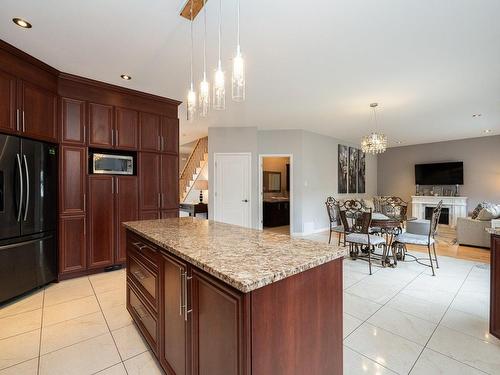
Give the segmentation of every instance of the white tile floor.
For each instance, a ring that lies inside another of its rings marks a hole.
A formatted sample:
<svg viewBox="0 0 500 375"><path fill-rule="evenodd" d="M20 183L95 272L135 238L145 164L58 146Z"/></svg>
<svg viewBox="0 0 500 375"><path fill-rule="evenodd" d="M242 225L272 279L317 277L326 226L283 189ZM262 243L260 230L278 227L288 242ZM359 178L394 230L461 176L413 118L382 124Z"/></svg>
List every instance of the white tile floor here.
<svg viewBox="0 0 500 375"><path fill-rule="evenodd" d="M396 269L374 269L374 274L369 277L367 262L344 260L344 374L352 375L361 374L500 374L500 341L488 334L489 278L489 266L450 258L440 257L441 267L436 277L430 276L430 270L413 263L399 263ZM161 374L159 367L138 332L125 308L125 272L121 270L67 281L51 285L12 304L0 308L0 375L11 374L21 375L96 374L107 375L130 374Z"/></svg>

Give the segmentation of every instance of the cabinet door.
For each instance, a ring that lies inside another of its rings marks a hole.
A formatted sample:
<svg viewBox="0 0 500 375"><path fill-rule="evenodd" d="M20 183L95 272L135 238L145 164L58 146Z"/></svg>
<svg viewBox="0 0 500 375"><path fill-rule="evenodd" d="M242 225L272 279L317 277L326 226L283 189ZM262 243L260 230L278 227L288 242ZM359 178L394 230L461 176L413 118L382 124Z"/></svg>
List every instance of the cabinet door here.
<svg viewBox="0 0 500 375"><path fill-rule="evenodd" d="M134 176L121 176L116 178L116 213L117 221L116 225L117 241L117 249L115 263L126 262L126 232L121 223L128 221L133 221L138 220L139 216L138 208L139 202L138 179Z"/></svg>
<svg viewBox="0 0 500 375"><path fill-rule="evenodd" d="M116 113L115 146L119 149L132 150L136 150L138 147L138 112L133 110L122 108L117 108Z"/></svg>
<svg viewBox="0 0 500 375"><path fill-rule="evenodd" d="M151 210L153 211L141 211L140 215L140 219L143 220L155 220L160 218L160 211L156 210Z"/></svg>
<svg viewBox="0 0 500 375"><path fill-rule="evenodd" d="M491 277L490 300L490 332L496 337L500 339L500 261L499 257L500 251L500 236L496 235L491 235Z"/></svg>
<svg viewBox="0 0 500 375"><path fill-rule="evenodd" d="M113 108L112 106L93 103L89 103L89 145L96 147L104 147L111 148L113 145Z"/></svg>
<svg viewBox="0 0 500 375"><path fill-rule="evenodd" d="M86 270L86 220L85 215L79 215L77 216L64 216L60 217L59 236L59 271L61 274Z"/></svg>
<svg viewBox="0 0 500 375"><path fill-rule="evenodd" d="M179 217L179 209L174 209L172 210L162 210L161 213L161 219L174 218Z"/></svg>
<svg viewBox="0 0 500 375"><path fill-rule="evenodd" d="M160 317L162 334L159 336L162 338L160 359L164 367L168 369L168 373L175 375L184 375L188 373L187 368L187 348L188 344L187 335L187 324L185 311L187 299L187 280L186 276L187 269L186 265L165 255L163 257L163 266L161 274L161 282L163 286L163 298Z"/></svg>
<svg viewBox="0 0 500 375"><path fill-rule="evenodd" d="M20 88L20 99L22 103L21 125L21 129L24 135L49 141L57 142L57 96L53 93L30 83L25 81L21 81L18 87Z"/></svg>
<svg viewBox="0 0 500 375"><path fill-rule="evenodd" d="M62 97L61 100L61 115L62 119L61 124L61 143L69 143L79 145L85 145L86 137L86 119L85 102L80 100Z"/></svg>
<svg viewBox="0 0 500 375"><path fill-rule="evenodd" d="M161 130L161 151L163 152L174 153L178 154L179 150L179 120L165 117L162 117Z"/></svg>
<svg viewBox="0 0 500 375"><path fill-rule="evenodd" d="M16 81L15 77L8 74L0 70L0 131L12 132L16 131L17 122L16 115Z"/></svg>
<svg viewBox="0 0 500 375"><path fill-rule="evenodd" d="M114 201L114 176L102 176L92 175L89 178L89 223L90 234L89 255L88 264L90 268L96 268L111 265L113 261L115 231L114 220L115 222Z"/></svg>
<svg viewBox="0 0 500 375"><path fill-rule="evenodd" d="M179 185L178 181L179 177L178 166L178 157L176 156L166 154L161 156L161 208L164 209L174 209L179 207L179 194L178 189Z"/></svg>
<svg viewBox="0 0 500 375"><path fill-rule="evenodd" d="M60 214L83 214L86 210L86 174L87 166L86 147L62 146L60 154Z"/></svg>
<svg viewBox="0 0 500 375"><path fill-rule="evenodd" d="M158 115L142 112L140 114L140 150L143 151L154 151L152 152L160 151L160 116Z"/></svg>
<svg viewBox="0 0 500 375"><path fill-rule="evenodd" d="M139 155L139 161L138 170L140 181L140 206L141 210L158 210L160 206L160 155L155 153L145 153L141 152Z"/></svg>
<svg viewBox="0 0 500 375"><path fill-rule="evenodd" d="M241 375L245 374L244 367L243 329L244 325L243 308L243 295L229 289L222 283L193 269L191 283L192 333L192 352L193 374L212 374Z"/></svg>

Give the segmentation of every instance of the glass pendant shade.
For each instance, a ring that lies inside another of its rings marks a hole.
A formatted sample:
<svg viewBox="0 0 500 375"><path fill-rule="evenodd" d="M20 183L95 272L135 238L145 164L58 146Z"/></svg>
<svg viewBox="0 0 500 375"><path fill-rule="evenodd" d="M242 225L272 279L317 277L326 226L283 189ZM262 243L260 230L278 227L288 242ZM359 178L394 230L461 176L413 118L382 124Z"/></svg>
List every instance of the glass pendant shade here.
<svg viewBox="0 0 500 375"><path fill-rule="evenodd" d="M376 133L374 132L369 135L362 138L361 145L361 150L365 153L373 154L377 154L385 152L387 148L387 137L383 134Z"/></svg>
<svg viewBox="0 0 500 375"><path fill-rule="evenodd" d="M214 77L213 100L213 108L217 110L225 110L225 74L222 70L220 61Z"/></svg>
<svg viewBox="0 0 500 375"><path fill-rule="evenodd" d="M200 116L205 118L208 114L210 105L210 86L208 82L204 76L204 79L200 82L199 95L199 102Z"/></svg>
<svg viewBox="0 0 500 375"><path fill-rule="evenodd" d="M237 102L245 101L245 67L244 60L241 53L239 44L238 46L236 55L233 60L232 83L232 99Z"/></svg>
<svg viewBox="0 0 500 375"><path fill-rule="evenodd" d="M193 88L192 84L189 91L188 90L187 101L187 117L188 121L193 121L196 113L196 93L193 89Z"/></svg>

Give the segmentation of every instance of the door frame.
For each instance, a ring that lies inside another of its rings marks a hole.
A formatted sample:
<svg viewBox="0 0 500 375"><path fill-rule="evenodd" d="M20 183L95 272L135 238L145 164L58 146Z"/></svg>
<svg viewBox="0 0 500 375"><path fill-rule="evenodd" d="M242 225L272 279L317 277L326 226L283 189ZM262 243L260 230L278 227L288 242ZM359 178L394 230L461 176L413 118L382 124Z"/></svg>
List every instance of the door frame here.
<svg viewBox="0 0 500 375"><path fill-rule="evenodd" d="M252 152L239 152L234 153L232 152L230 153L214 153L214 165L213 163L214 171L214 181L213 185L214 191L213 217L216 222L217 218L217 212L219 201L221 198L218 193L217 178L217 162L221 157L234 156L247 156L248 162L249 171L248 182L248 192L249 196L248 199L249 203L248 216L248 221L249 225L248 228L253 228L252 217L252 159Z"/></svg>
<svg viewBox="0 0 500 375"><path fill-rule="evenodd" d="M258 229L263 230L263 159L269 157L288 157L290 166L290 181L289 192L290 222L290 235L294 234L294 219L293 210L295 198L294 194L293 185L293 174L294 176L293 167L293 154L259 154L259 191L259 218Z"/></svg>

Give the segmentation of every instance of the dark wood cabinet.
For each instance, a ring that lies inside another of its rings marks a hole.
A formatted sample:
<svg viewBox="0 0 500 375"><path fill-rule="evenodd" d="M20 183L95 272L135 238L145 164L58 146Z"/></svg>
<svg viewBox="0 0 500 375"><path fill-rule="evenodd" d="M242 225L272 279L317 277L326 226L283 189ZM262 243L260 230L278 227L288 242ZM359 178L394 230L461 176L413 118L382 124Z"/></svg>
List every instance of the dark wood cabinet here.
<svg viewBox="0 0 500 375"><path fill-rule="evenodd" d="M140 184L140 206L141 210L159 210L161 197L160 190L160 167L161 155L156 153L150 153L140 152L139 155L138 168Z"/></svg>
<svg viewBox="0 0 500 375"><path fill-rule="evenodd" d="M57 95L52 92L25 81L18 81L18 106L22 108L20 116L20 129L25 136L53 142L57 142Z"/></svg>
<svg viewBox="0 0 500 375"><path fill-rule="evenodd" d="M113 264L114 257L115 231L114 179L114 176L107 176L91 175L89 179L89 225L90 235L88 268L95 268L108 266Z"/></svg>
<svg viewBox="0 0 500 375"><path fill-rule="evenodd" d="M177 154L179 147L179 120L165 117L162 117L161 128L161 151L164 152Z"/></svg>
<svg viewBox="0 0 500 375"><path fill-rule="evenodd" d="M59 209L61 214L84 214L86 210L86 195L87 163L87 151L85 147L67 146L62 146L60 150L60 192L59 197L60 205Z"/></svg>
<svg viewBox="0 0 500 375"><path fill-rule="evenodd" d="M500 339L500 235L496 234L497 235L491 235L491 268L490 291L490 331L492 335Z"/></svg>
<svg viewBox="0 0 500 375"><path fill-rule="evenodd" d="M167 373L178 375L185 375L189 373L186 360L188 351L188 323L189 317L187 304L188 300L187 290L188 288L187 265L184 263L166 255L162 255L162 263L161 282L163 290L162 299L162 306L160 315L161 329L161 355L160 360L163 366L167 369Z"/></svg>
<svg viewBox="0 0 500 375"><path fill-rule="evenodd" d="M139 220L139 201L138 178L134 176L118 176L115 183L116 187L116 214L117 220L115 229L117 241L116 249L115 262L121 263L126 261L126 236L125 229L121 224L122 222Z"/></svg>
<svg viewBox="0 0 500 375"><path fill-rule="evenodd" d="M61 104L60 108L61 116L61 124L60 128L61 132L61 142L65 144L85 145L86 141L86 105L84 101L80 100L62 97L60 100Z"/></svg>
<svg viewBox="0 0 500 375"><path fill-rule="evenodd" d="M116 108L116 116L115 139L115 146L117 149L132 150L138 150L138 113L137 111L125 108Z"/></svg>
<svg viewBox="0 0 500 375"><path fill-rule="evenodd" d="M289 201L263 201L263 227L273 227L289 225L290 223L290 207Z"/></svg>
<svg viewBox="0 0 500 375"><path fill-rule="evenodd" d="M152 113L141 112L139 116L140 120L140 150L143 151L158 152L161 150L160 127L160 116Z"/></svg>
<svg viewBox="0 0 500 375"><path fill-rule="evenodd" d="M60 217L59 226L59 270L60 274L64 274L85 271L87 263L86 219L85 215L78 215L76 216L64 216Z"/></svg>
<svg viewBox="0 0 500 375"><path fill-rule="evenodd" d="M179 217L179 209L173 209L171 210L162 210L160 215L162 220L163 219Z"/></svg>
<svg viewBox="0 0 500 375"><path fill-rule="evenodd" d="M113 106L95 103L88 103L89 129L89 146L96 147L112 148L114 144L113 114Z"/></svg>
<svg viewBox="0 0 500 375"><path fill-rule="evenodd" d="M16 108L16 78L13 76L0 70L0 131L4 132L12 132L16 131L17 122L16 115L19 113Z"/></svg>
<svg viewBox="0 0 500 375"><path fill-rule="evenodd" d="M178 157L166 154L161 155L160 172L161 178L160 182L161 202L161 209L174 209L179 207L178 179L179 174L178 167L179 169Z"/></svg>
<svg viewBox="0 0 500 375"><path fill-rule="evenodd" d="M245 374L244 365L244 345L243 341L244 329L244 319L243 315L244 309L244 295L236 291L212 277L193 269L192 273L191 302L192 335L191 333L193 374Z"/></svg>
<svg viewBox="0 0 500 375"><path fill-rule="evenodd" d="M160 219L160 211L156 210L151 210L153 211L141 211L140 218L142 220L153 220Z"/></svg>

